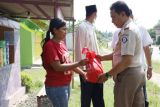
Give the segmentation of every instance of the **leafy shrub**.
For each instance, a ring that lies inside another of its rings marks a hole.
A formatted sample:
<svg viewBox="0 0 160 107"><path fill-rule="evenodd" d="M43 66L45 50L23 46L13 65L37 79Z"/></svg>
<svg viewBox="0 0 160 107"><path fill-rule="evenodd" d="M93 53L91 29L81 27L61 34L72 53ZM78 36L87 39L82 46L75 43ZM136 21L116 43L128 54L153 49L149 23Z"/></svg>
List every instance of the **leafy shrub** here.
<svg viewBox="0 0 160 107"><path fill-rule="evenodd" d="M38 79L35 83L35 87L39 87L39 88L43 86L43 82L39 80Z"/></svg>
<svg viewBox="0 0 160 107"><path fill-rule="evenodd" d="M33 83L31 78L29 74L28 74L24 71L22 72L21 73L21 80L22 84L21 82L22 86L25 86L26 88L26 92L30 92L32 87L33 87Z"/></svg>

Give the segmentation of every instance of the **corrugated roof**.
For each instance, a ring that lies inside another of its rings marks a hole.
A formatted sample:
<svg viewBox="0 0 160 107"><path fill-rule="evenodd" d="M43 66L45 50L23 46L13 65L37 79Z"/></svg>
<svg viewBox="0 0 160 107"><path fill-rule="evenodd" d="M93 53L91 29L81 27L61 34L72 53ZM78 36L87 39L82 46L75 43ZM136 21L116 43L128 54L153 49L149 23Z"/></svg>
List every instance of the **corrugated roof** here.
<svg viewBox="0 0 160 107"><path fill-rule="evenodd" d="M62 14L63 14L65 20L73 20L73 0L0 0L0 16L2 16L10 18L24 18L39 19L43 19L47 20L52 18L55 17L55 9L60 8L62 10Z"/></svg>

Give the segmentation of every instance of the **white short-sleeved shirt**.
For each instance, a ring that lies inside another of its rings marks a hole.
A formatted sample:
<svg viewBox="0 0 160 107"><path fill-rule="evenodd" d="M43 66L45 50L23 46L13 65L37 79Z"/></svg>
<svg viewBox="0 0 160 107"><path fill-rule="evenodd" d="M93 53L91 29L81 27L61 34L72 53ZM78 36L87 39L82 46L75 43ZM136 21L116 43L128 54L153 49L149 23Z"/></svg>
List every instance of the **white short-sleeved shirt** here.
<svg viewBox="0 0 160 107"><path fill-rule="evenodd" d="M82 50L82 48L86 47L89 48L90 51L95 51L98 55L99 51L97 40L95 31L95 27L92 25L94 24L92 24L86 20L84 20L79 26L77 30L76 29L75 42L75 60L78 61L82 59L83 59Z"/></svg>
<svg viewBox="0 0 160 107"><path fill-rule="evenodd" d="M143 47L151 45L153 42L152 38L151 37L146 29L147 28L145 28L142 26L138 26L141 34L142 41ZM147 67L145 55L143 50L141 56L142 60L141 60L144 68L146 68Z"/></svg>
<svg viewBox="0 0 160 107"><path fill-rule="evenodd" d="M143 48L144 47L150 45L154 42L153 41L150 36L147 30L142 26L138 26L138 30L139 29L142 41ZM116 30L113 36L112 41L111 47L114 49L118 40L118 34L120 31L120 29ZM142 49L141 59L141 63L142 63L145 68L146 66L145 55L143 50Z"/></svg>

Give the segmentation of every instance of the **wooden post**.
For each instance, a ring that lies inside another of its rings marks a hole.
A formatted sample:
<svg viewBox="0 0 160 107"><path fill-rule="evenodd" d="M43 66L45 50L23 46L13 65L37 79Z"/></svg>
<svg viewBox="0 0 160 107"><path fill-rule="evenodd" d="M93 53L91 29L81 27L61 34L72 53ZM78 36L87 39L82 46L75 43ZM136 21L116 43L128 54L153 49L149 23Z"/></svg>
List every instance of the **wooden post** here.
<svg viewBox="0 0 160 107"><path fill-rule="evenodd" d="M75 52L74 54L75 50L75 46L73 45L75 45L75 41L74 28L74 18L72 21L72 26L73 30L72 34L73 40L72 39L73 43L72 51L73 53L73 63L75 60ZM72 88L74 88L74 74L73 72L72 81Z"/></svg>

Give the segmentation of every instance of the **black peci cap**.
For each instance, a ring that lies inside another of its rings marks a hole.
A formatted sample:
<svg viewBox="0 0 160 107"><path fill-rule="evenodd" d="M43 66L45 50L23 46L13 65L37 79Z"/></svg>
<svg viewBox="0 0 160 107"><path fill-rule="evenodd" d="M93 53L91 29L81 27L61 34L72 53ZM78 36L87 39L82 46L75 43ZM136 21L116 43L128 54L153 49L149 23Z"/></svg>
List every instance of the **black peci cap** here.
<svg viewBox="0 0 160 107"><path fill-rule="evenodd" d="M85 7L86 9L86 16L90 16L92 13L97 12L97 10L96 5L90 5Z"/></svg>

